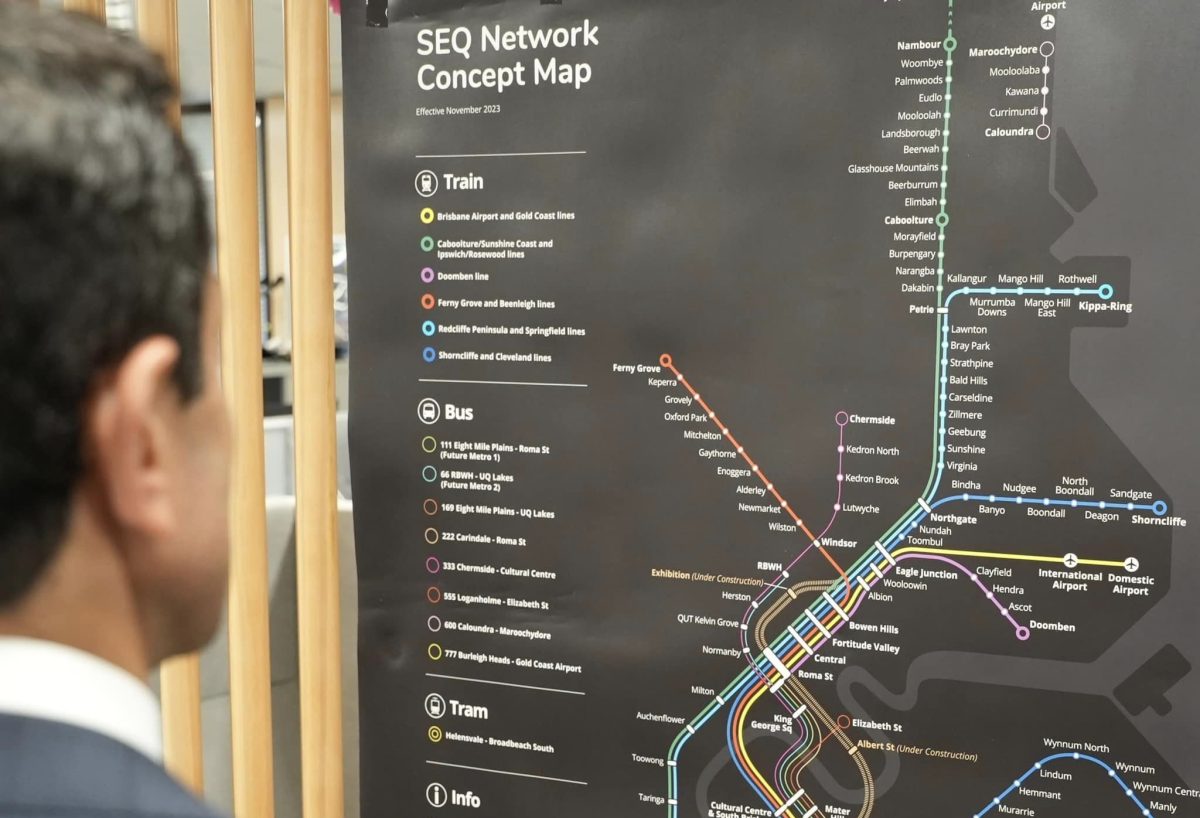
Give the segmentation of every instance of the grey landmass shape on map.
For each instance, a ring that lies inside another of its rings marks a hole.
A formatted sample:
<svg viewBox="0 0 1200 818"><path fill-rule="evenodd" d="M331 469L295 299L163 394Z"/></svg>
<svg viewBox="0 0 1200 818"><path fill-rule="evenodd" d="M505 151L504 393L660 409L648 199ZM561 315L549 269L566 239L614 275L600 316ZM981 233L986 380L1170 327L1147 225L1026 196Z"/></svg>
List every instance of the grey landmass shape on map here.
<svg viewBox="0 0 1200 818"><path fill-rule="evenodd" d="M821 792L838 801L846 804L859 805L863 803L863 790L856 788L848 788L838 781L818 757L805 767L805 773L815 779ZM699 774L694 791L697 814L706 816L711 802L710 787L721 772L732 765L732 759L728 751L723 748L715 753ZM900 763L897 753L880 753L882 769L873 773L878 792L885 792L899 779ZM749 748L762 741L776 741L784 751L793 743L790 735L754 728L744 730L745 743ZM888 736L879 730L863 730L864 734L873 741L881 743L888 741Z"/></svg>
<svg viewBox="0 0 1200 818"><path fill-rule="evenodd" d="M1195 292L1200 243L1194 214L1200 213L1200 165L1177 161L1194 154L1200 118L1191 84L1197 65L1183 71L1181 52L1200 62L1200 31L1179 32L1178 23L1193 13L1186 0L1159 1L1155 14L1120 0L1097 0L1085 14L1074 15L1058 30L1058 53L1072 55L1059 63L1054 84L1054 118L1076 137L1057 146L1056 192L1073 210L1086 210L1051 249L1059 259L1114 253L1131 257L1134 310L1128 326L1119 330L1078 328L1072 336L1071 378L1077 388L1173 499L1172 515L1192 518L1200 507L1200 485L1192 465L1200 461L1200 438L1194 432L1194 408L1200 395L1200 369L1193 358L1200 344L1195 300L1178 296ZM939 679L1113 697L1113 690L1169 643L1193 666L1200 657L1195 580L1200 574L1193 528L1173 532L1170 591L1094 662L1081 663L964 652L928 652L912 661L903 691L890 691L860 667L847 668L837 680L841 702L855 706L859 687L889 707L905 710L915 707L922 682ZM1191 671L1164 693L1171 707L1169 719L1151 708L1130 716L1133 724L1183 779L1193 786L1200 781L1200 756L1195 739L1200 719L1200 674ZM1170 52L1154 45L1172 42Z"/></svg>
<svg viewBox="0 0 1200 818"><path fill-rule="evenodd" d="M1115 687L1113 692L1115 697L1129 713L1136 716L1151 708L1162 717L1172 712L1173 706L1167 695L1174 686L1191 672L1192 666L1175 645L1169 644L1162 648L1125 680Z"/></svg>
<svg viewBox="0 0 1200 818"><path fill-rule="evenodd" d="M1059 128L1056 135L1054 158L1054 190L1068 207L1077 212L1085 210L1097 197L1099 192L1094 181L1088 172L1066 128Z"/></svg>

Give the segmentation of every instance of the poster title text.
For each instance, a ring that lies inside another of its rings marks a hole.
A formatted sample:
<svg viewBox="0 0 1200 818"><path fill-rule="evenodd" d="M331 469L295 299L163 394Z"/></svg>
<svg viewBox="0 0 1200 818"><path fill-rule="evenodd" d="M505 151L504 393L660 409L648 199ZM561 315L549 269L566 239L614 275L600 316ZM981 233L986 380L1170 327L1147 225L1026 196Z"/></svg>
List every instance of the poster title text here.
<svg viewBox="0 0 1200 818"><path fill-rule="evenodd" d="M586 19L581 25L531 29L523 25L508 29L500 25L482 26L476 31L467 27L443 27L423 29L417 34L418 56L458 57L465 61L491 53L580 49L599 45L598 27ZM502 93L512 88L533 85L564 85L579 89L590 81L593 73L591 63L563 61L557 56L537 55L530 61L522 59L505 65L481 67L440 67L433 63L422 64L417 73L418 85L424 91L440 90L487 89Z"/></svg>

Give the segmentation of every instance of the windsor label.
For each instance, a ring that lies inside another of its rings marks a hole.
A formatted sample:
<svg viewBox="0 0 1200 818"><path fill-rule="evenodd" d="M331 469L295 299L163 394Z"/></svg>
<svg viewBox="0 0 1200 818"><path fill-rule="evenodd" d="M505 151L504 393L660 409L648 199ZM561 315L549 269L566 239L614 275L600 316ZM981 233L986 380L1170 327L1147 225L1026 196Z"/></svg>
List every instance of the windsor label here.
<svg viewBox="0 0 1200 818"><path fill-rule="evenodd" d="M364 818L410 815L864 818L1200 816L1200 711L1195 417L1200 189L1196 151L1200 9L1185 0L755 0L393 1L387 10L345 2L343 25L353 367L351 430L360 596L361 787Z"/></svg>

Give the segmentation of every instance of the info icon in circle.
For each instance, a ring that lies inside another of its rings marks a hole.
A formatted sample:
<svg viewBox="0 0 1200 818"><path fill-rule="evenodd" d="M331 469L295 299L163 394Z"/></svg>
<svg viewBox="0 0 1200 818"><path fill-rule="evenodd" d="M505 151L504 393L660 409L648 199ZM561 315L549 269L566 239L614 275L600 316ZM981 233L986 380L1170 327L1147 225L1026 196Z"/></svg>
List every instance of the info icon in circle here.
<svg viewBox="0 0 1200 818"><path fill-rule="evenodd" d="M438 179L436 174L429 170L422 170L417 175L415 179L415 188L419 195L425 198L431 197L437 193L438 187Z"/></svg>
<svg viewBox="0 0 1200 818"><path fill-rule="evenodd" d="M427 786L425 793L427 801L430 805L436 808L440 808L446 805L448 801L448 793L445 787L441 783L434 782Z"/></svg>
<svg viewBox="0 0 1200 818"><path fill-rule="evenodd" d="M436 423L440 420L441 414L441 408L439 403L435 400L431 398L424 398L418 405L418 416L421 422L427 425L431 425Z"/></svg>

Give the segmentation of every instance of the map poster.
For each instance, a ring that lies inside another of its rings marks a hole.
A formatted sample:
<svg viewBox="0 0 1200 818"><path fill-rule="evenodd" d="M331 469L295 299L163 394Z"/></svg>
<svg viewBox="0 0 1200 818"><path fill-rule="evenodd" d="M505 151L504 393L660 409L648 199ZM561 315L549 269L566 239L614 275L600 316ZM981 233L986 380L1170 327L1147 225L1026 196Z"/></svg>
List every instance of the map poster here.
<svg viewBox="0 0 1200 818"><path fill-rule="evenodd" d="M1200 7L1190 0L510 0L345 2L343 28L353 351L351 421L359 572L362 816L934 818L1200 816L1200 623L1197 619L1198 324Z"/></svg>

